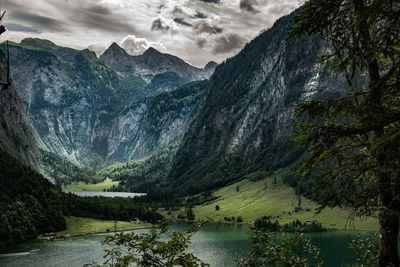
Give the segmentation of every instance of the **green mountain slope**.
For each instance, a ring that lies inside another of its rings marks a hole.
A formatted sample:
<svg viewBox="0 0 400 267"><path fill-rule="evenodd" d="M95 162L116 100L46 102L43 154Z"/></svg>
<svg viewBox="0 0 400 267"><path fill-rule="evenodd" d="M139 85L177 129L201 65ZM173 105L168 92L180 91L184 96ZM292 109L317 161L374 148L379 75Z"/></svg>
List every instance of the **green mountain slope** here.
<svg viewBox="0 0 400 267"><path fill-rule="evenodd" d="M236 56L219 65L210 79L204 107L186 134L174 161L169 177L170 187L191 194L220 187L254 172L269 174L280 168L288 166L299 159L302 154L290 140L294 132L294 107L297 102L315 98L327 98L344 93L346 87L343 77L328 71L328 66L318 64L318 56L329 48L317 37L294 39L287 39L287 31L292 24L294 13L277 21L272 28L263 33L250 43ZM317 88L328 88L321 91Z"/></svg>

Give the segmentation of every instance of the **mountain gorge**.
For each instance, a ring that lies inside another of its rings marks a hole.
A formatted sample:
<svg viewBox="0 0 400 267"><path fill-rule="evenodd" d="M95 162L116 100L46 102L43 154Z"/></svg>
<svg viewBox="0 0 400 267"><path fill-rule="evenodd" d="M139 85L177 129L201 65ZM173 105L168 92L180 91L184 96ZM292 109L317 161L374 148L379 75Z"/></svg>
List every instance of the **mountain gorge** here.
<svg viewBox="0 0 400 267"><path fill-rule="evenodd" d="M114 163L143 158L179 142L188 126L198 112L204 83L190 83L180 91L170 94L169 92L197 78L208 78L216 65L210 63L205 71L195 68L173 56L160 53L154 49L150 49L141 56L130 56L114 43L99 60L93 52L86 50L79 51L70 48L60 47L46 40L34 39L25 39L19 44L14 43L10 45L11 63L12 74L33 129L37 132L37 142L41 148L81 166L85 166L97 169ZM139 63L129 63L133 70L140 68L140 72L122 73L112 67L122 66L126 58L139 58ZM161 66L156 69L154 64Z"/></svg>

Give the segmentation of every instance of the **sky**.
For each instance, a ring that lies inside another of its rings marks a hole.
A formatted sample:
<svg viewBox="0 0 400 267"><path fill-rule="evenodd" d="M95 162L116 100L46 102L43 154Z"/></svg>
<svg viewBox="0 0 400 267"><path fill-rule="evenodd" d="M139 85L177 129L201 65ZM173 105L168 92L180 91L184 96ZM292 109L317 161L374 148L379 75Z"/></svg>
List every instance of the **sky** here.
<svg viewBox="0 0 400 267"><path fill-rule="evenodd" d="M7 27L7 32L0 37L0 42L7 39L18 42L27 37L41 38L50 40L58 45L81 49L88 48L100 55L111 43L115 42L125 49L129 54L136 55L141 54L151 46L161 52L173 54L198 67L202 67L208 62L213 60L220 63L227 58L235 55L249 42L265 30L271 27L278 18L288 14L301 5L299 0L163 0L13 0L1 0L1 11L6 10L6 14L2 22Z"/></svg>

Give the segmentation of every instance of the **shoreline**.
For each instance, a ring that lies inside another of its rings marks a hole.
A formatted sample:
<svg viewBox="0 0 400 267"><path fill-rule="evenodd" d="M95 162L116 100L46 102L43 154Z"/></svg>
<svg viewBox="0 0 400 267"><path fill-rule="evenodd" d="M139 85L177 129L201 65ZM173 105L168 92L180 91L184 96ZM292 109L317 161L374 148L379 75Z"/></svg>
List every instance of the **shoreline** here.
<svg viewBox="0 0 400 267"><path fill-rule="evenodd" d="M137 230L149 229L153 226L151 225L149 226L145 226L136 228L132 228L117 230L112 230L104 232L105 231L94 232L90 232L71 234L65 234L67 235L56 233L58 234L63 238L77 237L81 236L98 235L113 233L117 233L130 231ZM38 236L37 239L39 239ZM58 240L53 240L56 241ZM51 241L50 239L49 241Z"/></svg>

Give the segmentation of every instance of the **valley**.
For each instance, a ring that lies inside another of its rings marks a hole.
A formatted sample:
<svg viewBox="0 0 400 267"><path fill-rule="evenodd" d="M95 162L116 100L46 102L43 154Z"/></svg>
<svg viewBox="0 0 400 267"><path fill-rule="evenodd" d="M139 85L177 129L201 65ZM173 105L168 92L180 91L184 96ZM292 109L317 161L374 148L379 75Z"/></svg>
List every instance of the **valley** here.
<svg viewBox="0 0 400 267"><path fill-rule="evenodd" d="M392 52L387 46L378 53L361 53L350 59L349 53L367 46L338 49L329 37L331 33L308 27L309 6L292 8L268 26L243 36L225 31L228 24L214 24L227 17L212 16L177 6L164 14L165 4L153 8L159 10L150 27L149 36L169 35L169 49L160 41L152 41L131 34L139 28L131 27L121 42L111 41L101 44L67 46L67 42L46 37L42 32L25 33L28 28L9 23L22 37L0 43L0 78L2 82L0 95L0 266L78 266L105 259L100 242L106 238L114 247L111 252L120 257L117 247L135 243L131 257L124 260L144 259L149 249L156 260L159 254L188 253L177 265L184 265L197 257L215 267L236 265L234 257L248 257L245 266L267 266L259 253L275 253L276 259L289 261L297 255L314 264L310 255L319 249L327 267L359 262L363 257L374 262L384 261L382 245L394 235L391 255L398 251L398 216L399 188L398 184L400 120L397 91L400 76L389 76L398 70L397 45ZM236 14L256 16L264 12L257 1L239 1L237 11L230 10L225 16ZM101 3L86 10L87 14L113 15L113 11ZM227 3L223 1L199 1L202 7L213 7L216 15ZM110 37L123 23L114 18L103 25ZM54 232L66 240L46 242L37 238ZM210 221L199 228L196 224L185 234L185 228L199 221ZM163 232L165 224L169 223L175 233ZM191 31L196 34L184 42L184 36ZM162 21L165 14L173 14L173 19ZM347 247L351 240L357 256ZM366 240L354 241L360 232ZM366 35L360 34L355 40L362 42ZM159 259L160 267L170 259ZM196 58L196 67L187 60ZM267 220L276 227L267 229ZM127 237L112 232L131 233ZM238 20L250 28L253 24ZM381 243L376 242L379 230ZM374 54L364 62L363 57Z"/></svg>

